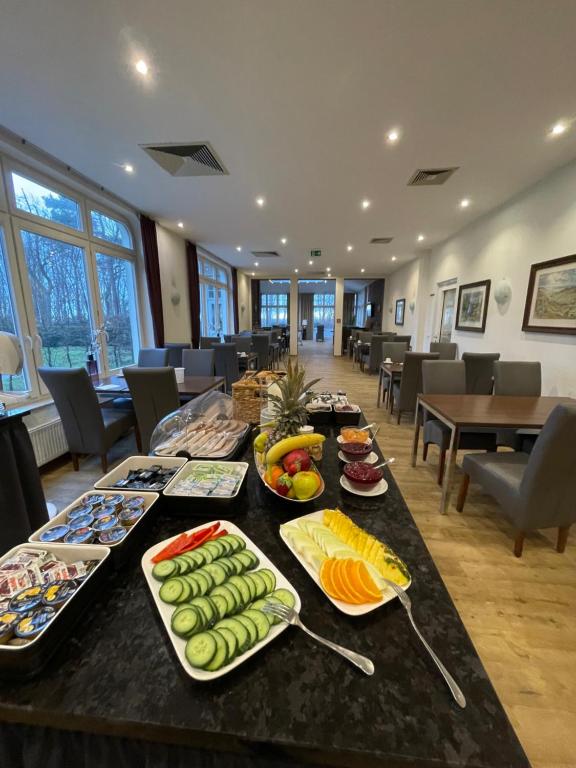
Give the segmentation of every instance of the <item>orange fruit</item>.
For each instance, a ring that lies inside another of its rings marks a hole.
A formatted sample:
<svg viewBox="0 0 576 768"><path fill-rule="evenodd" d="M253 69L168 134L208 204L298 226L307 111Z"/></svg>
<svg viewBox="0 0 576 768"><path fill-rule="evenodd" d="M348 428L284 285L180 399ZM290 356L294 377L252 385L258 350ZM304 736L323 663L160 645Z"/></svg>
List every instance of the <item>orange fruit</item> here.
<svg viewBox="0 0 576 768"><path fill-rule="evenodd" d="M333 567L333 582L337 589L342 595L341 599L345 602L352 604L360 604L365 601L361 595L360 595L350 586L346 571L345 560L337 559Z"/></svg>
<svg viewBox="0 0 576 768"><path fill-rule="evenodd" d="M336 599L341 599L340 596L333 583L332 576L332 572L334 560L332 559L327 559L323 561L320 570L319 575L321 586L328 595Z"/></svg>
<svg viewBox="0 0 576 768"><path fill-rule="evenodd" d="M376 584L367 569L365 564L360 560L355 560L353 564L352 568L356 582L361 588L364 595L366 595L366 602L377 602L382 599L382 595Z"/></svg>
<svg viewBox="0 0 576 768"><path fill-rule="evenodd" d="M341 560L340 569L341 577L347 591L353 598L355 604L360 604L367 602L366 595L359 584L355 580L353 569L355 560L349 559Z"/></svg>

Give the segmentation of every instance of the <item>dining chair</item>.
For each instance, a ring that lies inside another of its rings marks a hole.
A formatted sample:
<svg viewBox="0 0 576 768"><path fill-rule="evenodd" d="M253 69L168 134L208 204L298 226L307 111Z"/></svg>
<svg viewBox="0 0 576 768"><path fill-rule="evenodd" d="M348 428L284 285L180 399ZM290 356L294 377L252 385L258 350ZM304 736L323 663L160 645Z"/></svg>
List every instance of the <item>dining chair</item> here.
<svg viewBox="0 0 576 768"><path fill-rule="evenodd" d="M252 344L252 340L251 336L239 335L233 335L230 342L236 344L236 348L239 353L243 352L247 354L251 353Z"/></svg>
<svg viewBox="0 0 576 768"><path fill-rule="evenodd" d="M213 344L214 355L215 376L223 376L225 379L226 392L231 393L232 389L232 384L240 379L240 375L238 358L236 344L232 343Z"/></svg>
<svg viewBox="0 0 576 768"><path fill-rule="evenodd" d="M512 523L516 532L513 551L516 557L522 556L524 539L527 533L534 530L552 527L558 527L557 552L564 553L570 527L576 520L576 473L574 469L574 457L576 453L576 404L560 404L554 408L543 427L530 454L509 451L490 454L465 454L462 464L463 476L456 507L462 513L471 480L482 486L483 490L498 501L506 518Z"/></svg>
<svg viewBox="0 0 576 768"><path fill-rule="evenodd" d="M537 397L541 396L541 362L495 361L494 366L494 394L505 396L528 396ZM536 429L502 429L497 431L497 439L498 445L506 446L518 450L531 451L540 430Z"/></svg>
<svg viewBox="0 0 576 768"><path fill-rule="evenodd" d="M408 349L408 342L383 341L382 346L382 354L380 367L385 360L390 359L392 363L400 363L404 362L405 353ZM384 399L386 393L391 385L393 377L383 374L380 369L379 376L379 383L377 401L377 407L379 407L381 398Z"/></svg>
<svg viewBox="0 0 576 768"><path fill-rule="evenodd" d="M324 331L325 329L323 324L318 324L316 327L316 342L324 342L325 338L324 337Z"/></svg>
<svg viewBox="0 0 576 768"><path fill-rule="evenodd" d="M167 348L144 348L139 350L138 361L138 367L164 367L168 365L169 351Z"/></svg>
<svg viewBox="0 0 576 768"><path fill-rule="evenodd" d="M500 357L500 353L476 353L464 352L460 358L466 363L466 394L475 394L488 395L492 394L493 388L493 365Z"/></svg>
<svg viewBox="0 0 576 768"><path fill-rule="evenodd" d="M252 336L252 351L256 353L258 357L257 362L257 368L260 370L266 370L270 368L272 364L272 357L270 345L270 340L268 334L261 334L259 333Z"/></svg>
<svg viewBox="0 0 576 768"><path fill-rule="evenodd" d="M102 470L105 474L108 469L107 452L117 440L135 426L134 413L114 408L102 409L88 372L83 368L64 369L52 368L39 368L38 373L50 392L62 423L75 471L79 471L79 454L100 454Z"/></svg>
<svg viewBox="0 0 576 768"><path fill-rule="evenodd" d="M466 393L466 370L464 361L440 360L426 360L422 362L422 394L440 394L461 395ZM451 428L425 411L424 417L423 442L423 460L426 462L429 444L434 444L438 446L440 454L437 479L438 485L442 484L444 474L446 453L450 445ZM496 451L496 431L462 428L459 433L459 440L455 450L475 450Z"/></svg>
<svg viewBox="0 0 576 768"><path fill-rule="evenodd" d="M212 349L213 344L218 344L222 341L219 336L200 336L200 342L199 349Z"/></svg>
<svg viewBox="0 0 576 768"><path fill-rule="evenodd" d="M183 367L182 359L183 351L191 348L191 343L166 343L165 346L168 350L168 360L166 364L173 367Z"/></svg>
<svg viewBox="0 0 576 768"><path fill-rule="evenodd" d="M380 365L383 359L383 345L385 337L381 335L373 334L371 339L370 348L361 354L361 370L367 370L371 374L379 371Z"/></svg>
<svg viewBox="0 0 576 768"><path fill-rule="evenodd" d="M155 428L162 418L180 407L180 400L174 367L126 367L123 371L132 399L141 440L141 451L147 454L150 450L150 441Z"/></svg>
<svg viewBox="0 0 576 768"><path fill-rule="evenodd" d="M397 423L400 424L402 412L415 412L416 404L418 394L422 392L422 362L425 360L438 360L438 353L405 352L405 356L402 374L400 382L394 382L392 386L392 403L391 408L392 412L395 404L397 408Z"/></svg>
<svg viewBox="0 0 576 768"><path fill-rule="evenodd" d="M198 349L188 349L183 351L182 356L182 364L185 370L185 376L214 376L214 349L206 349L202 350Z"/></svg>
<svg viewBox="0 0 576 768"><path fill-rule="evenodd" d="M411 341L411 335L397 335L394 337L394 341L398 343L407 343L409 349L410 349Z"/></svg>
<svg viewBox="0 0 576 768"><path fill-rule="evenodd" d="M224 342L227 343L231 343L233 338L231 334L224 334Z"/></svg>
<svg viewBox="0 0 576 768"><path fill-rule="evenodd" d="M437 352L439 355L439 360L445 360L449 361L457 359L457 344L452 342L430 342L430 352Z"/></svg>

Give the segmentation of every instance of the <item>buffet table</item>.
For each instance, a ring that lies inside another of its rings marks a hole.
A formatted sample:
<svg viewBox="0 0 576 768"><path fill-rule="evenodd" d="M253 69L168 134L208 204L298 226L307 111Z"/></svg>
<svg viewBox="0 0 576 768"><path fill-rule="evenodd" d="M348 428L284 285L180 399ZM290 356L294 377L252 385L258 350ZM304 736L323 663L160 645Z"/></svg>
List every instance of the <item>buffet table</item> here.
<svg viewBox="0 0 576 768"><path fill-rule="evenodd" d="M335 439L326 441L321 469L327 487L320 504L298 504L280 500L264 488L254 469L250 446L244 458L251 463L239 508L230 509L230 518L251 537L292 583L302 599L302 619L314 631L373 659L377 670L371 678L291 626L243 665L211 683L193 682L180 668L153 604L139 562L142 553L152 544L204 521L226 516L206 505L204 517L177 515L164 498L139 550L119 572L111 573L106 587L44 671L31 681L2 681L0 692L0 765L57 767L76 764L86 768L108 766L199 766L208 767L321 765L437 768L444 766L523 768L529 764L390 472L385 473L390 487L386 495L372 499L352 495L341 488ZM278 524L320 508L337 506L388 544L406 561L414 578L410 591L415 619L465 693L468 705L463 711L454 703L443 681L409 625L404 609L396 599L364 617L343 616L325 597L279 538Z"/></svg>

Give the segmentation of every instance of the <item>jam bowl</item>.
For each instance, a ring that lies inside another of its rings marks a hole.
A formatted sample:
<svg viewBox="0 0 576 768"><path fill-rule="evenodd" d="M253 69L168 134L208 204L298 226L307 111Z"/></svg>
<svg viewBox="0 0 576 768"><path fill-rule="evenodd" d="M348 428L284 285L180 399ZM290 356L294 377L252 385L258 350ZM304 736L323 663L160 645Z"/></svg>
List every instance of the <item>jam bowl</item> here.
<svg viewBox="0 0 576 768"><path fill-rule="evenodd" d="M360 459L364 458L370 454L372 450L372 444L370 443L347 442L340 444L340 450L345 454L347 458L356 459Z"/></svg>
<svg viewBox="0 0 576 768"><path fill-rule="evenodd" d="M343 470L345 476L352 484L360 487L365 490L367 490L377 485L383 479L383 473L382 469L374 467L361 461L354 461L344 465Z"/></svg>

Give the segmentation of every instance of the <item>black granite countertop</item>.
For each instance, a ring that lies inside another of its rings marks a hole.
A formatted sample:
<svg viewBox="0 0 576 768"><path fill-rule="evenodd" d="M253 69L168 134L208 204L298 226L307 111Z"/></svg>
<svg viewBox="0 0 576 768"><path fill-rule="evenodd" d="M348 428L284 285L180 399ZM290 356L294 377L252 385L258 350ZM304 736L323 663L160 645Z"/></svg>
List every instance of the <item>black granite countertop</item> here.
<svg viewBox="0 0 576 768"><path fill-rule="evenodd" d="M251 462L245 491L231 519L249 535L291 581L302 599L302 620L320 634L372 658L377 672L370 678L296 628L289 628L259 653L227 675L211 683L197 683L183 673L153 604L139 563L142 552L151 545L189 527L219 516L206 501L204 517L178 515L164 499L138 550L120 571L110 576L99 597L44 671L28 682L2 681L0 691L0 721L103 734L244 754L266 751L295 764L417 766L463 766L479 768L523 768L528 762L396 484L388 471L389 492L372 500L351 495L341 488L335 439L326 441L321 469L327 489L319 501L304 506L279 500L264 488L256 473L248 447L245 458ZM464 692L469 706L463 711L453 701L444 682L412 630L403 608L396 600L363 617L349 617L339 612L323 595L278 536L278 524L316 509L338 506L362 526L391 545L409 565L414 580L410 591L415 619Z"/></svg>

